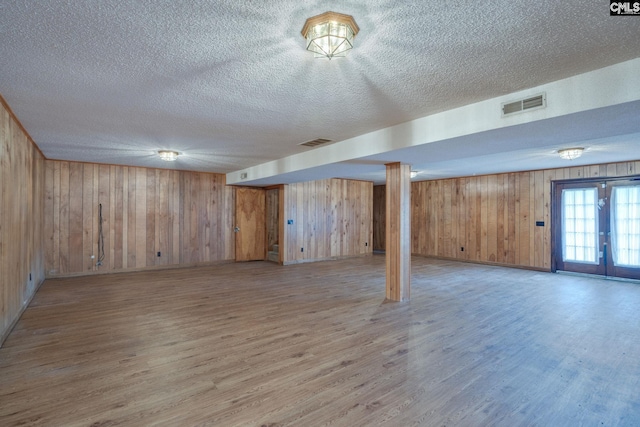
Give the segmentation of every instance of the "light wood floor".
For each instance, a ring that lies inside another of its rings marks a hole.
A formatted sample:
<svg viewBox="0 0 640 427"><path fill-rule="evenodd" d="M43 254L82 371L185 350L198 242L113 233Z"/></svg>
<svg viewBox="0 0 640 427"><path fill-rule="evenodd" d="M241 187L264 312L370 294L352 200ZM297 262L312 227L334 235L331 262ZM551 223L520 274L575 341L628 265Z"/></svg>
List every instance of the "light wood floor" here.
<svg viewBox="0 0 640 427"><path fill-rule="evenodd" d="M412 426L517 426L640 425L640 288L638 284L414 258L412 296L410 303L384 303L384 256L283 267L263 262L190 269L46 281L0 352L0 425L62 426L167 425L264 426Z"/></svg>

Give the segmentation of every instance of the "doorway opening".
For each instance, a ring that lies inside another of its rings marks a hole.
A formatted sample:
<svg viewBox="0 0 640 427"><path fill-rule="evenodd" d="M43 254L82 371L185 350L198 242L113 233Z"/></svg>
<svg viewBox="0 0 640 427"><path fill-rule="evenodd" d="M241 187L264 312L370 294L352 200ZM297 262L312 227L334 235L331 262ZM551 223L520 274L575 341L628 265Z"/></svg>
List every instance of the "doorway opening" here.
<svg viewBox="0 0 640 427"><path fill-rule="evenodd" d="M266 190L266 211L267 245L267 260L273 262L280 263L280 244L279 239L280 233L279 210L279 204L280 190L276 188Z"/></svg>

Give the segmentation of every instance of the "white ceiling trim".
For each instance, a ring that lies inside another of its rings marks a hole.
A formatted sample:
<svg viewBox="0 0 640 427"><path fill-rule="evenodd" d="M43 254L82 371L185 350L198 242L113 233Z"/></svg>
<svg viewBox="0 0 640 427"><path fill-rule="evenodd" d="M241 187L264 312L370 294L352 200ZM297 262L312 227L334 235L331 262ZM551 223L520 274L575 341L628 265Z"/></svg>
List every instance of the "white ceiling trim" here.
<svg viewBox="0 0 640 427"><path fill-rule="evenodd" d="M625 103L640 100L640 87L632 76L636 75L640 69L640 58L543 85L417 119L345 140L341 142L226 174L228 184L261 184L266 179L272 183L281 175L285 184L296 175L292 173L321 167L371 156L377 156L397 150L528 123ZM547 93L547 107L507 117L501 117L500 104L540 93ZM327 173L335 172L334 168L327 168Z"/></svg>

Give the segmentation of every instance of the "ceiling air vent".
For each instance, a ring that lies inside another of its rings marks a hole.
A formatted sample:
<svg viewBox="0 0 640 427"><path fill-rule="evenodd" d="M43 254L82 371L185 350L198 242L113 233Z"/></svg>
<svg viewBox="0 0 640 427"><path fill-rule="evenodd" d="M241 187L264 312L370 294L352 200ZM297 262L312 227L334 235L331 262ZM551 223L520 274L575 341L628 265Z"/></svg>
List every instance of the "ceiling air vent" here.
<svg viewBox="0 0 640 427"><path fill-rule="evenodd" d="M511 102L502 104L502 117L517 113L546 107L546 96L543 92L542 94Z"/></svg>
<svg viewBox="0 0 640 427"><path fill-rule="evenodd" d="M310 147L314 147L331 142L332 142L332 140L320 138L302 143L298 145Z"/></svg>

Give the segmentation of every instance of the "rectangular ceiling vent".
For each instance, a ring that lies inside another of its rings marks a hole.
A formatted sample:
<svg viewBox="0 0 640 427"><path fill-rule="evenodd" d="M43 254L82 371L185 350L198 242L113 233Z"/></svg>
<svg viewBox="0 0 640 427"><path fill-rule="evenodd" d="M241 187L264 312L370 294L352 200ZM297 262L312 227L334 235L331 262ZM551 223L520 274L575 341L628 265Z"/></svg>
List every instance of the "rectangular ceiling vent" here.
<svg viewBox="0 0 640 427"><path fill-rule="evenodd" d="M333 141L329 139L318 138L313 140L298 144L298 145L310 147L314 147L325 144Z"/></svg>
<svg viewBox="0 0 640 427"><path fill-rule="evenodd" d="M515 101L502 104L502 116L504 117L513 114L532 110L546 107L546 94L542 93L535 96Z"/></svg>

